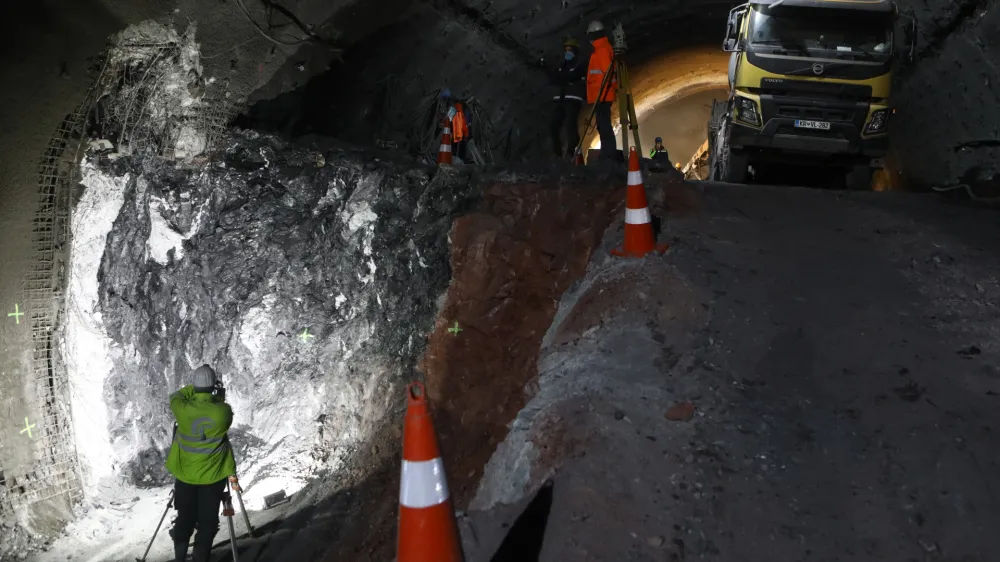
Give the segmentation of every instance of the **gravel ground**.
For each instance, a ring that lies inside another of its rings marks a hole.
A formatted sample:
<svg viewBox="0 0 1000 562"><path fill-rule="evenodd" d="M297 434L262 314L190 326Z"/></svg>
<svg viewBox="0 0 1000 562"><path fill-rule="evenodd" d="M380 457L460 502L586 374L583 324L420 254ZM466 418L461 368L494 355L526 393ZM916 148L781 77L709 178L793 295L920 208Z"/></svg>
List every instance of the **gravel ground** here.
<svg viewBox="0 0 1000 562"><path fill-rule="evenodd" d="M1000 380L996 369L997 231L995 212L946 206L928 197L710 185L683 199L700 198L700 210L670 215L665 229L674 246L665 256L627 263L596 254L586 278L567 295L541 354L539 384L490 464L465 526L471 560L488 560L511 518L509 507L482 511L496 504L520 501L550 478L554 493L540 560L963 560L989 560L1000 543L989 531L1000 519L994 481L1000 458L996 434ZM620 228L605 237L606 250L621 239Z"/></svg>

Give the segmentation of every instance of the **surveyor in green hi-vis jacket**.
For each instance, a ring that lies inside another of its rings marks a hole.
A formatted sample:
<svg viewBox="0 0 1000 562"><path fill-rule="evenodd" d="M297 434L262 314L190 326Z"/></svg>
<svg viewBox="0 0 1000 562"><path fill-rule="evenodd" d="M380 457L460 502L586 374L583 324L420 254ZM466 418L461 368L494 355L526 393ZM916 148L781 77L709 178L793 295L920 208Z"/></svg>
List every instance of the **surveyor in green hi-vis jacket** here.
<svg viewBox="0 0 1000 562"><path fill-rule="evenodd" d="M193 371L192 382L170 396L170 407L176 419L173 439L165 467L175 478L175 506L178 513L171 534L174 541L176 562L185 562L190 537L197 528L193 554L194 562L207 562L219 527L220 506L226 489L226 482L229 476L235 474L235 461L227 433L233 421L233 411L225 401L225 391L214 370L206 364Z"/></svg>

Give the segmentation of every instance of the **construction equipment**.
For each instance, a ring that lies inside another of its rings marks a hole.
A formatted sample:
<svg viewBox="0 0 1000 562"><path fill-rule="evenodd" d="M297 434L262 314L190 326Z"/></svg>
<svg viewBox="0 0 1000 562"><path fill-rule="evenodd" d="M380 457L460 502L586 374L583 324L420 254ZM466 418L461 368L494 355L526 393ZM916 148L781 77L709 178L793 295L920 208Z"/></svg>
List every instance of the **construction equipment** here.
<svg viewBox="0 0 1000 562"><path fill-rule="evenodd" d="M233 519L235 512L233 507L231 491L235 491L243 516L250 537L255 537L255 532L250 522L242 497L242 490L236 475L231 475L227 480L227 489L223 496L223 507L222 514L227 517L232 553L234 562L238 562L238 553L236 545L236 537ZM146 562L149 552L167 514L173 506L174 496L173 488L169 495L167 505L142 557L136 558L136 562ZM224 393L220 383L217 390Z"/></svg>
<svg viewBox="0 0 1000 562"><path fill-rule="evenodd" d="M238 477L234 474L229 477L229 483L233 491L235 491L239 505L240 505L244 520L248 530L249 537L254 537L254 530L249 519L249 517L242 498L242 489L239 484Z"/></svg>
<svg viewBox="0 0 1000 562"><path fill-rule="evenodd" d="M618 80L618 89L617 98L622 139L622 149L627 152L629 147L628 138L628 131L632 131L634 144L638 152L642 153L641 142L639 136L639 126L637 118L628 70L625 60L627 49L624 29L619 21L612 31L612 47L614 54L611 65L610 71L605 73L602 83L598 100L602 99L614 80ZM582 155L582 145L590 131L590 124L594 122L596 111L596 103L588 119L588 130L582 137L577 149ZM608 148L602 146L602 150Z"/></svg>
<svg viewBox="0 0 1000 562"><path fill-rule="evenodd" d="M450 495L443 463L423 384L414 381L407 389L408 401L404 424L402 462L400 486L397 549L397 562L462 562L463 558L455 514Z"/></svg>
<svg viewBox="0 0 1000 562"><path fill-rule="evenodd" d="M235 531L233 520L233 516L235 515L230 490L230 482L227 480L227 489L223 496L223 509L222 513L227 519L230 538L230 542L233 562L238 562L238 552L236 544Z"/></svg>
<svg viewBox="0 0 1000 562"><path fill-rule="evenodd" d="M162 524L165 519L167 514L173 505L174 490L171 490L168 498L168 502L154 533L149 542L145 551L141 558L135 558L136 562L146 562L147 557L154 541Z"/></svg>
<svg viewBox="0 0 1000 562"><path fill-rule="evenodd" d="M639 163L639 154L635 147L631 147L629 153L628 187L626 197L625 228L623 247L611 250L612 255L622 257L640 258L654 252L662 254L669 248L667 244L656 244L651 214L648 206L642 174Z"/></svg>
<svg viewBox="0 0 1000 562"><path fill-rule="evenodd" d="M442 137L437 158L437 165L442 166L452 166L452 141L451 130L449 126L444 126L442 129Z"/></svg>
<svg viewBox="0 0 1000 562"><path fill-rule="evenodd" d="M913 56L916 23L911 15L901 15L894 0L752 0L730 10L723 50L730 53L728 100L715 102L708 127L710 179L739 183L746 181L749 169L759 170L771 164L818 164L845 168L847 188L870 189L873 168L879 168L888 148L888 125L893 110L890 98L895 64ZM899 25L903 17L909 19L909 25Z"/></svg>

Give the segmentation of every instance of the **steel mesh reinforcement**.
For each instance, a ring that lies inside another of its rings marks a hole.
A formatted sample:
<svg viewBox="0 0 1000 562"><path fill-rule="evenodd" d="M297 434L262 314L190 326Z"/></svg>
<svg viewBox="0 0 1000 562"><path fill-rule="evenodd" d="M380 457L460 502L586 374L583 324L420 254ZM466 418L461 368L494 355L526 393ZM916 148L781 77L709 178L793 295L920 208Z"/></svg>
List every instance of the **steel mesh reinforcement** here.
<svg viewBox="0 0 1000 562"><path fill-rule="evenodd" d="M71 503L82 498L80 471L73 431L67 370L56 347L64 310L71 230L72 193L78 182L79 165L92 131L111 141L118 151L173 159L178 133L185 125L203 133L207 156L242 106L206 84L198 109L165 124L154 102L157 88L162 86L164 70L155 63L177 58L181 47L178 43L132 45L120 37L106 50L101 70L83 102L63 120L50 139L38 166L38 204L33 220L32 259L22 281L20 298L31 335L31 373L23 378L24 395L35 404L26 404L24 410L31 412L32 433L29 440L17 443L18 455L0 455L0 521L16 510L61 496ZM112 56L133 49L145 49L149 57L137 63L134 56L127 64Z"/></svg>
<svg viewBox="0 0 1000 562"><path fill-rule="evenodd" d="M56 334L64 293L69 226L70 196L74 182L77 155L81 148L90 100L89 95L87 100L63 120L49 141L38 165L37 207L33 220L31 251L32 259L22 280L21 299L31 338L30 374L23 378L26 397L35 401L24 410L34 412L29 440L20 444L16 462L6 455L0 459L0 516L15 509L63 495L71 501L79 497L80 489L74 441L69 408L67 372L56 354Z"/></svg>

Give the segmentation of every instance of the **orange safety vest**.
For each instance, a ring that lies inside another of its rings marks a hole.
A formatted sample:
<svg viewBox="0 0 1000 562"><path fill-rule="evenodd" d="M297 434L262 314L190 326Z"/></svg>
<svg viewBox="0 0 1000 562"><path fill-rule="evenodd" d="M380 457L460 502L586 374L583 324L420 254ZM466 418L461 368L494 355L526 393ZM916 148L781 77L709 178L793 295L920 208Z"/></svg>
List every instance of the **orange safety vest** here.
<svg viewBox="0 0 1000 562"><path fill-rule="evenodd" d="M612 71L611 67L614 56L610 43L606 37L601 37L591 42L595 51L590 55L587 78L587 101L591 104L598 102L611 102L615 100L618 87L617 77L612 76L603 96L598 100L601 93L601 87L606 73Z"/></svg>
<svg viewBox="0 0 1000 562"><path fill-rule="evenodd" d="M452 120L453 140L455 142L460 142L469 136L469 130L462 106L459 102L454 105L456 113Z"/></svg>

